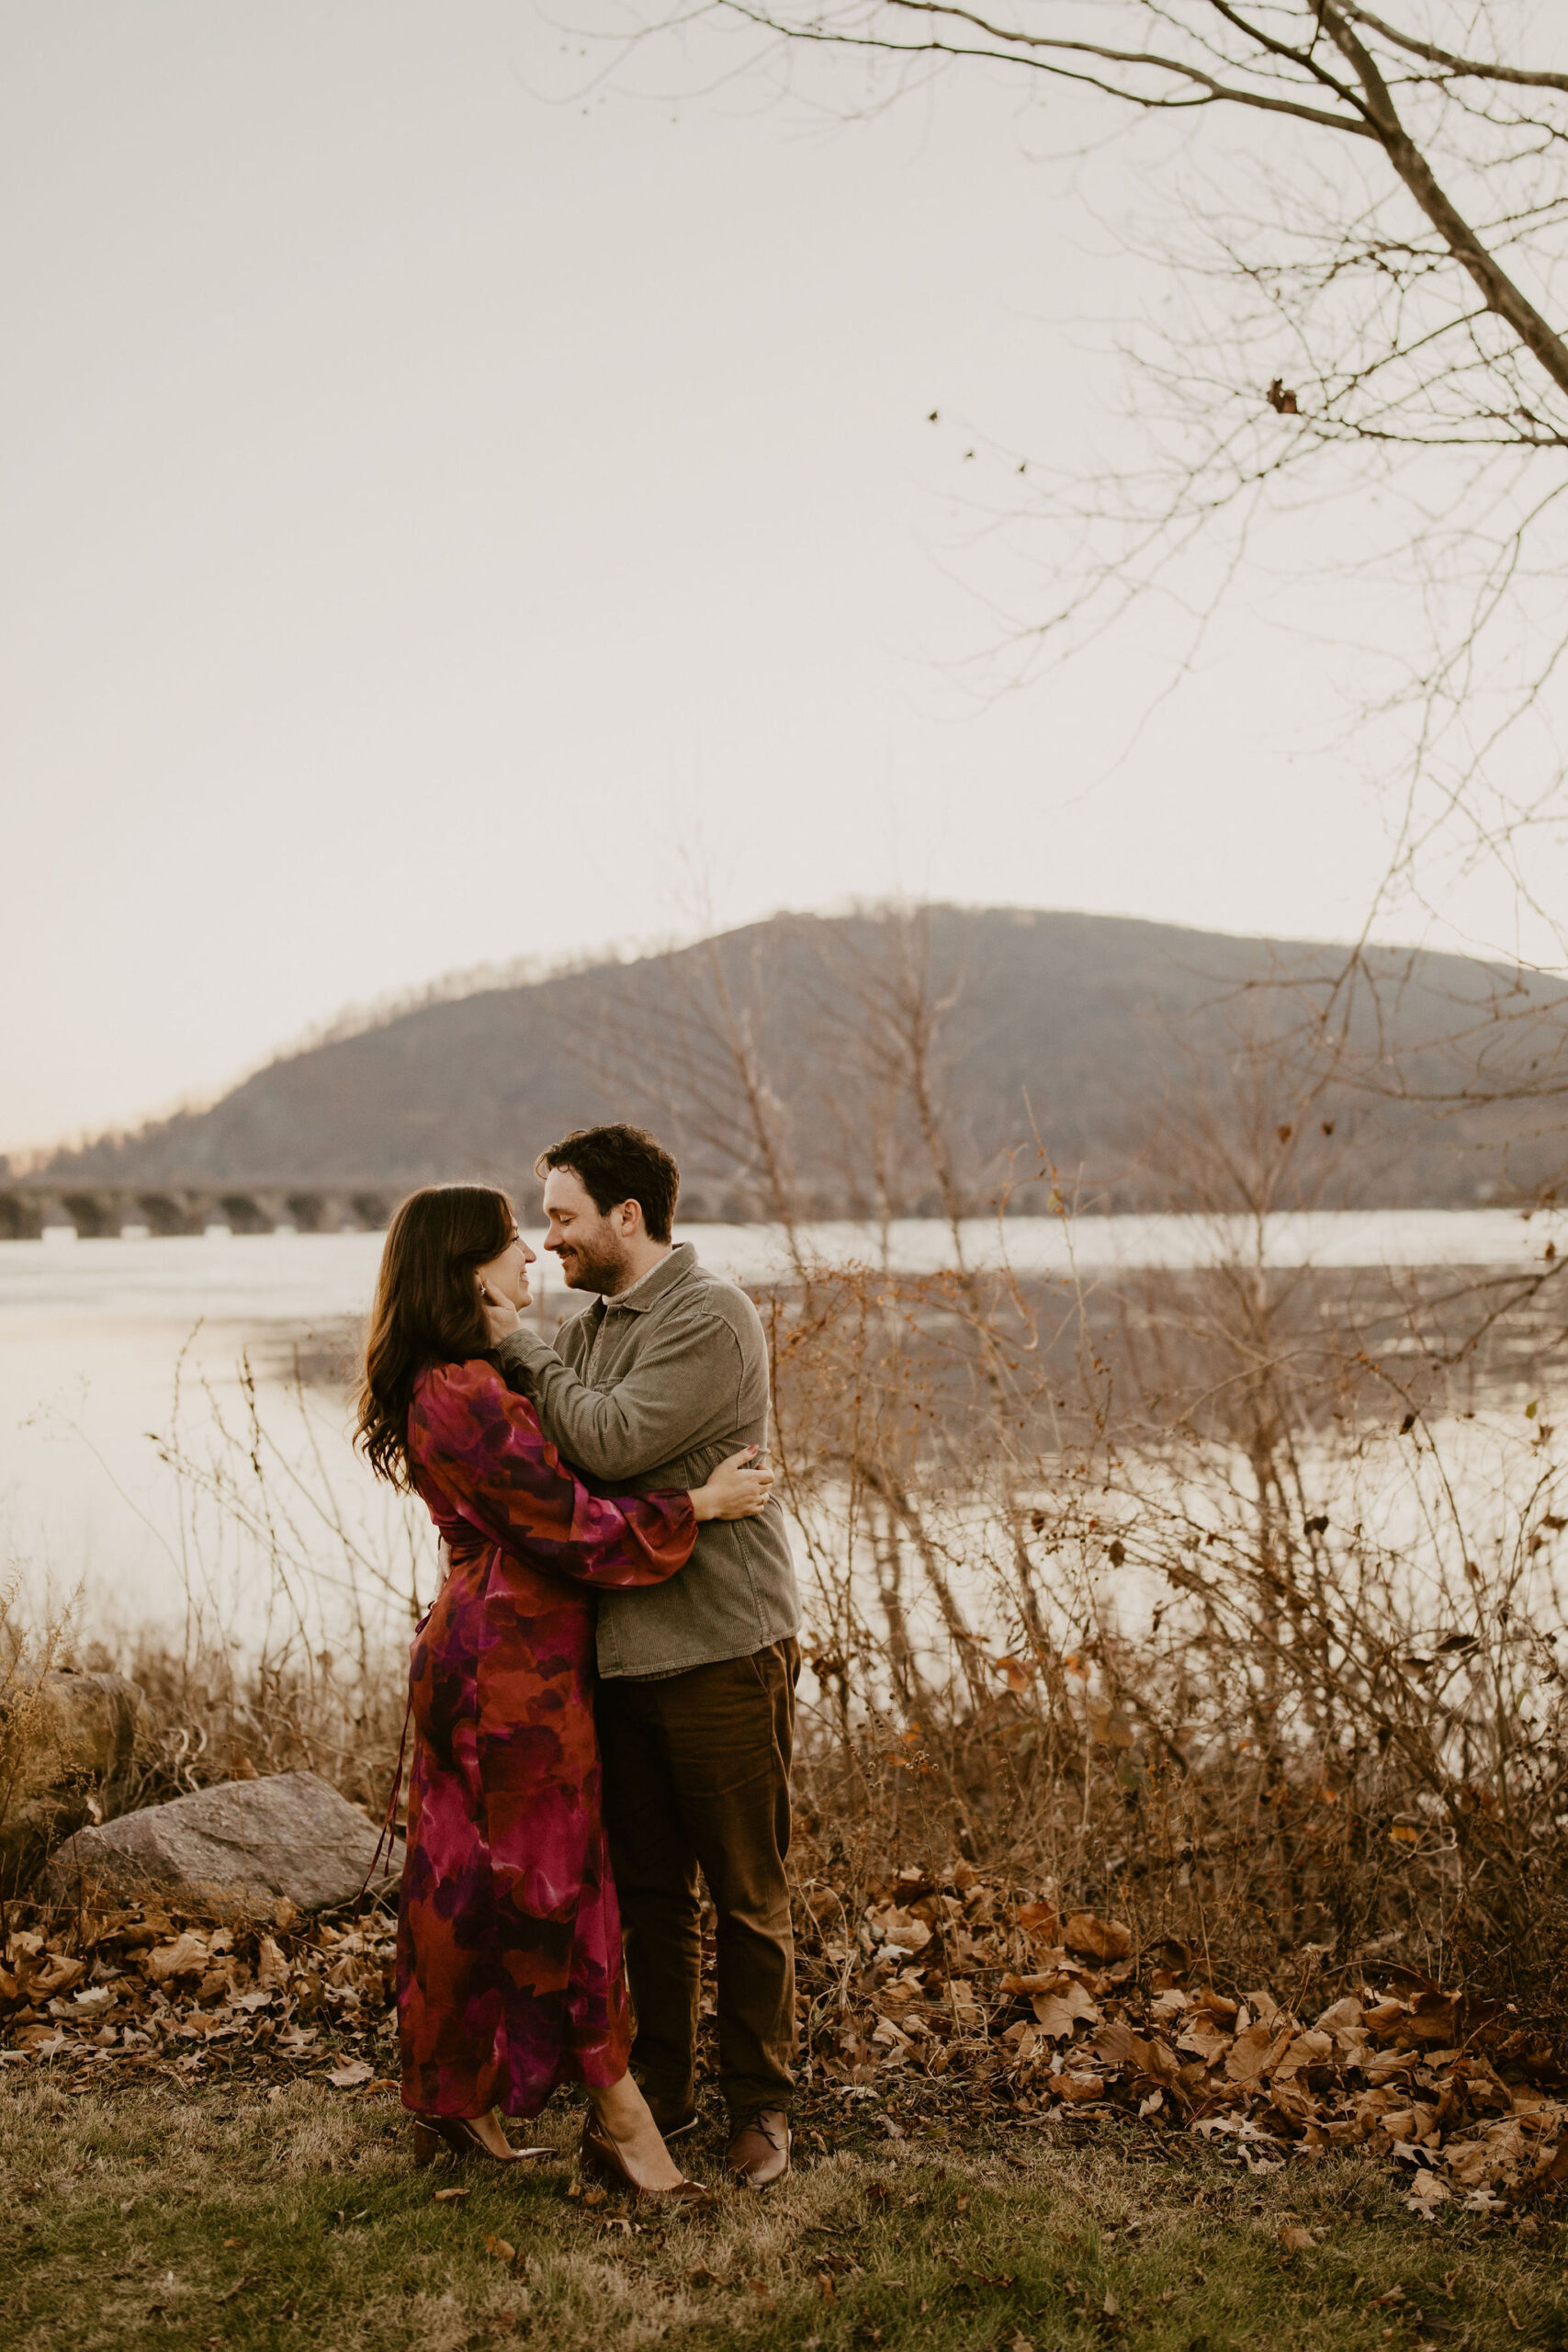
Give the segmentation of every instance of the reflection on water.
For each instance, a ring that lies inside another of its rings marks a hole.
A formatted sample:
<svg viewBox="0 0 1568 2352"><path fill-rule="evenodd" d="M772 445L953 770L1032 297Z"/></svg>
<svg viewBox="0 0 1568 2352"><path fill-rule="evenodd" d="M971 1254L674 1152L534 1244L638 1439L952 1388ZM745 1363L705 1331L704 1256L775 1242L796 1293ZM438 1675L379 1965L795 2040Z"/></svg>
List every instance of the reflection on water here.
<svg viewBox="0 0 1568 2352"><path fill-rule="evenodd" d="M298 1412L282 1391L291 1349L338 1349L368 1301L382 1245L379 1234L232 1236L217 1230L204 1237L83 1240L55 1233L39 1242L0 1243L0 1539L36 1598L84 1587L84 1619L116 1638L146 1623L183 1625L190 1580L210 1582L208 1606L238 1631L254 1632L266 1583L264 1545L229 1532L220 1554L193 1562L189 1521L152 1440L171 1430L177 1375L186 1452L199 1464L228 1457L220 1425L243 1435L250 1405L239 1368L248 1356L258 1380L266 1430L329 1469L355 1540L393 1559L406 1588L407 1544L394 1509L349 1453L342 1392L318 1386ZM1264 1255L1276 1265L1523 1265L1544 1251L1547 1222L1497 1210L1322 1214L1272 1218L1263 1234ZM1003 1253L1024 1274L1201 1265L1227 1253L1253 1254L1255 1237L1203 1218L1131 1216L973 1223L961 1237L968 1263L995 1263ZM835 1223L807 1228L802 1238L809 1254L926 1272L953 1263L952 1239L939 1221L907 1220L886 1229ZM762 1283L785 1270L780 1236L762 1227L692 1227L703 1261L735 1280ZM333 1547L300 1498L298 1544L329 1560ZM546 1306L553 1313L564 1295L545 1261Z"/></svg>

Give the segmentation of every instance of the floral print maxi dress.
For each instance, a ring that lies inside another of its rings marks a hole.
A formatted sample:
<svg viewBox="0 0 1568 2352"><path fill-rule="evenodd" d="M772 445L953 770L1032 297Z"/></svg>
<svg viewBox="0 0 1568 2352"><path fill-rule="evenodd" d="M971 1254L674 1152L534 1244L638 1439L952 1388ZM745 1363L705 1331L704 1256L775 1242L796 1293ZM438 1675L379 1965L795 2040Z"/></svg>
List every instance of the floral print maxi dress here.
<svg viewBox="0 0 1568 2352"><path fill-rule="evenodd" d="M602 1817L600 1768L592 1715L593 1589L655 1585L689 1558L697 1523L685 1494L603 1500L589 1493L543 1436L534 1408L481 1360L429 1368L417 1382L407 1427L412 1480L451 1551L451 1569L412 1646L411 1704L415 1732L399 1925L398 1992L404 2107L437 2116L534 2115L563 2079L604 2087L626 2072L631 2039L618 1911Z"/></svg>

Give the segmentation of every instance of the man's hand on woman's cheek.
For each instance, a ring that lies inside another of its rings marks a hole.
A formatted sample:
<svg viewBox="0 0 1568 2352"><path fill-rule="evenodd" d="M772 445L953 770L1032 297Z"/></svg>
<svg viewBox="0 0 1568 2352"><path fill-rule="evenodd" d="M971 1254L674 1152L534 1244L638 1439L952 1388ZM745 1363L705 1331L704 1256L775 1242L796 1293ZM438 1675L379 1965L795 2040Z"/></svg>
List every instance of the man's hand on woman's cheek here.
<svg viewBox="0 0 1568 2352"><path fill-rule="evenodd" d="M486 1288L481 1288L480 1296L491 1346L495 1347L521 1327L521 1314L515 1306Z"/></svg>

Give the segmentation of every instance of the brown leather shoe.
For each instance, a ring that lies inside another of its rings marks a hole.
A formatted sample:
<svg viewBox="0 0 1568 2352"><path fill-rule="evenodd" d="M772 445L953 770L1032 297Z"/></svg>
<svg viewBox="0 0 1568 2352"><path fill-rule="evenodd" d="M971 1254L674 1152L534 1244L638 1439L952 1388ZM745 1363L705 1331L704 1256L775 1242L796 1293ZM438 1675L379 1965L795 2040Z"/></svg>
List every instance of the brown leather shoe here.
<svg viewBox="0 0 1568 2352"><path fill-rule="evenodd" d="M791 2134L785 2111L759 2107L739 2120L732 2130L726 2158L731 2177L742 2187L761 2190L783 2177L790 2169Z"/></svg>

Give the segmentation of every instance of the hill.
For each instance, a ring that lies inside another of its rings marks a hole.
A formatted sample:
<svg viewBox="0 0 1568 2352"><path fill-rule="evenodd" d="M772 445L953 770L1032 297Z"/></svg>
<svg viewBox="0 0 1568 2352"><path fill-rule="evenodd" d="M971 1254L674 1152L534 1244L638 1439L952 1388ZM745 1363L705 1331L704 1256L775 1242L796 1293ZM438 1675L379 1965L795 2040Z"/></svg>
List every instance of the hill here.
<svg viewBox="0 0 1568 2352"><path fill-rule="evenodd" d="M535 1152L571 1126L617 1115L649 1124L682 1154L691 1216L768 1214L785 1194L813 1213L934 1213L946 1197L977 1204L1012 1185L1015 1207L1040 1206L1055 1179L1097 1206L1234 1204L1262 1182L1276 1204L1457 1204L1533 1194L1555 1182L1562 1150L1552 1100L1568 1077L1568 992L1553 983L1456 956L1235 937L1080 913L936 906L908 914L781 915L678 951L425 1003L350 1035L278 1058L208 1108L55 1156L51 1174L129 1182L370 1182L393 1189L471 1174L529 1192Z"/></svg>

